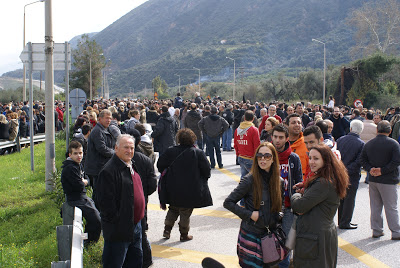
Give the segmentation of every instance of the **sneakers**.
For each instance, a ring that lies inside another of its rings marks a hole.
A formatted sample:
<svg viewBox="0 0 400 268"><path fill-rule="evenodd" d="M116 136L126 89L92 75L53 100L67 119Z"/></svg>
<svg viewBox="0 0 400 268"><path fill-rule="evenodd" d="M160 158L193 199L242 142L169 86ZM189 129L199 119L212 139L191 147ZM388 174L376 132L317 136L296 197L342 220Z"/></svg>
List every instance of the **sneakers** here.
<svg viewBox="0 0 400 268"><path fill-rule="evenodd" d="M193 239L193 236L189 235L185 234L187 235L181 235L180 237L180 241L183 242L189 241Z"/></svg>

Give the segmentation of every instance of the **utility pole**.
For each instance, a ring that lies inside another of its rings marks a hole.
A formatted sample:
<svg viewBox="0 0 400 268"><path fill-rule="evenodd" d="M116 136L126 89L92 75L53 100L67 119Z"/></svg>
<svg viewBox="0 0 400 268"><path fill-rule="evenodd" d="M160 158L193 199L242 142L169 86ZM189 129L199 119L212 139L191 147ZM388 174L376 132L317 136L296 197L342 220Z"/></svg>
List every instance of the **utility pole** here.
<svg viewBox="0 0 400 268"><path fill-rule="evenodd" d="M55 167L55 134L54 101L54 80L53 53L54 47L52 25L52 0L46 0L45 3L45 102L46 114L45 127L46 131L45 142L46 159L45 164L45 183L46 191L53 191L55 186L52 180L52 176L56 170Z"/></svg>
<svg viewBox="0 0 400 268"><path fill-rule="evenodd" d="M38 0L24 5L24 9L23 30L23 49L25 49L26 41L25 42L26 32L26 7L29 5L40 2L44 2L46 0ZM23 68L23 91L22 93L23 97L23 101L26 101L26 68L24 63Z"/></svg>
<svg viewBox="0 0 400 268"><path fill-rule="evenodd" d="M90 70L89 71L89 76L90 82L89 80L90 86L90 100L93 100L92 91L92 68L91 64L92 65L91 57L90 55L89 62L89 66Z"/></svg>
<svg viewBox="0 0 400 268"><path fill-rule="evenodd" d="M192 68L195 69L199 71L199 93L201 93L201 84L200 77L201 79L200 73L200 69L195 67Z"/></svg>
<svg viewBox="0 0 400 268"><path fill-rule="evenodd" d="M232 60L234 63L234 82L233 93L233 97L232 101L233 100L235 99L236 83L236 70L235 70L236 68L235 59L228 57L225 58Z"/></svg>
<svg viewBox="0 0 400 268"><path fill-rule="evenodd" d="M322 44L323 44L324 60L324 64L323 77L324 75L323 80L323 105L325 105L325 98L326 82L326 49L325 42L319 41L321 40L313 39L311 40Z"/></svg>
<svg viewBox="0 0 400 268"><path fill-rule="evenodd" d="M180 88L181 88L180 84L181 86L181 82L180 78L181 76L177 74L174 74L179 77L179 81L178 92L181 93Z"/></svg>

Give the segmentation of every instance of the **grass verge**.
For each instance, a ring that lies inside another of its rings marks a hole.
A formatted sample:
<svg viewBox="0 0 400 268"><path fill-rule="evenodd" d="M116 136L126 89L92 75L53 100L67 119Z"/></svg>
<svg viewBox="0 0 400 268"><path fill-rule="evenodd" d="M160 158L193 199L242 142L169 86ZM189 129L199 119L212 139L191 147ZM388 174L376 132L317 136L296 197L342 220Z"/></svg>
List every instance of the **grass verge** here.
<svg viewBox="0 0 400 268"><path fill-rule="evenodd" d="M35 171L31 173L30 166L30 149L24 149L19 153L15 153L10 155L0 156L0 268L17 267L49 267L52 261L58 261L56 234L56 226L62 225L59 207L53 200L54 195L45 191L45 143L34 146L35 152ZM84 252L84 267L101 267L102 242L101 241ZM65 142L60 140L56 140L56 167L59 172L62 162L65 158Z"/></svg>

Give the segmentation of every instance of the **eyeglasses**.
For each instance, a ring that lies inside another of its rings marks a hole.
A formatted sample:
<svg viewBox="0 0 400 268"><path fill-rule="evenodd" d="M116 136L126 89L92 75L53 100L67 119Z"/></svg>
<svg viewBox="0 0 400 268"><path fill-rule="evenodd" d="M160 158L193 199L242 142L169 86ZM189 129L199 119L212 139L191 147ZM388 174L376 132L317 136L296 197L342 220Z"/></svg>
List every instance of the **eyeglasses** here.
<svg viewBox="0 0 400 268"><path fill-rule="evenodd" d="M263 158L263 157L267 160L271 160L272 158L272 154L268 153L263 154L261 153L257 153L256 156L259 160Z"/></svg>

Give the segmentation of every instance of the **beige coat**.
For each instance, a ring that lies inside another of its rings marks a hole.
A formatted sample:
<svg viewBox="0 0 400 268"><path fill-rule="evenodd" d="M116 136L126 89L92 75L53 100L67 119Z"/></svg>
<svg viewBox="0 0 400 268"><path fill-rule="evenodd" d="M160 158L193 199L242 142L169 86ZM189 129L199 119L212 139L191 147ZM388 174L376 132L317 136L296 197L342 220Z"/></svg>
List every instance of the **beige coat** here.
<svg viewBox="0 0 400 268"><path fill-rule="evenodd" d="M363 122L364 128L361 134L360 135L360 139L364 141L366 143L370 140L376 137L377 133L377 125L371 120L364 120Z"/></svg>

